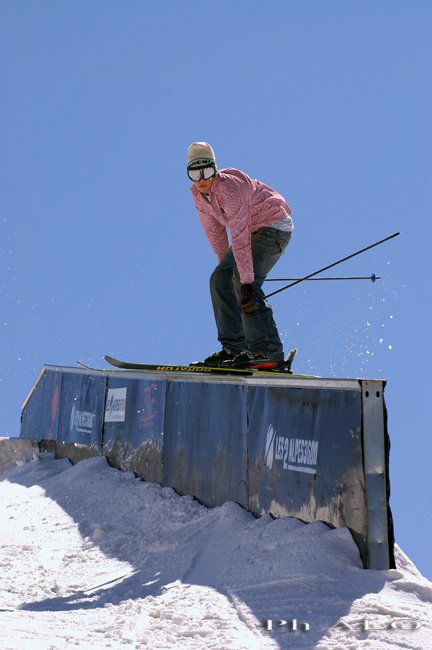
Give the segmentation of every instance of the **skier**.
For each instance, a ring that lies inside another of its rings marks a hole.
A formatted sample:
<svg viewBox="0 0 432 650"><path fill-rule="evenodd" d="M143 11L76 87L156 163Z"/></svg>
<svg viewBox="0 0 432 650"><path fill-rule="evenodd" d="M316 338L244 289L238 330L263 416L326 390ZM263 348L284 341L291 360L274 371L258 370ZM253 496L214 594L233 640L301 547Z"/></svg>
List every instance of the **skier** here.
<svg viewBox="0 0 432 650"><path fill-rule="evenodd" d="M293 227L290 208L280 194L260 181L251 178L243 172L234 168L217 169L213 148L207 142L194 142L188 147L187 174L192 183L191 190L200 221L206 236L219 261L210 278L210 292L221 350L210 355L203 362L209 366L231 365L242 367L267 359L282 365L284 358L283 348L270 306L264 299L262 285L268 273L276 263L289 243ZM231 247L228 239L227 228L231 231Z"/></svg>

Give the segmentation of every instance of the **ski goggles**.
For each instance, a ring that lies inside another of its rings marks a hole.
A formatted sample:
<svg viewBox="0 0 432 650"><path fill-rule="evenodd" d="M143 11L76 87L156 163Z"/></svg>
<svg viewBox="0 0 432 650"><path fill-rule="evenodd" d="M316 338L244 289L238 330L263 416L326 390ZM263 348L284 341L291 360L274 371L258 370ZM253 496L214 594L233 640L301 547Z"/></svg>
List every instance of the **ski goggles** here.
<svg viewBox="0 0 432 650"><path fill-rule="evenodd" d="M187 169L187 174L190 180L194 182L200 181L201 179L208 180L213 177L216 173L216 166L214 162L209 160L194 161Z"/></svg>

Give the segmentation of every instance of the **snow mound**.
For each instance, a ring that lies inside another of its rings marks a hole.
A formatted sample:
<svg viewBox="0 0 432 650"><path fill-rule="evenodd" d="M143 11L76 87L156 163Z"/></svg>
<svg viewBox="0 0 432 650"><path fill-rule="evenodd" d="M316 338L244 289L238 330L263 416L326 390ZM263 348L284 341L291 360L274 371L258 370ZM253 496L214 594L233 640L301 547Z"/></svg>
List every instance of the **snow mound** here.
<svg viewBox="0 0 432 650"><path fill-rule="evenodd" d="M0 563L3 587L0 597L2 650L78 647L97 649L108 648L262 649L279 648L392 650L396 648L424 649L432 646L432 586L398 547L396 571L365 571L348 529L331 529L320 521L308 525L291 518L273 520L269 515L257 519L233 502L210 510L189 496L181 497L170 488L148 483L110 467L103 457L87 459L73 466L67 459L57 460L50 454L39 454L33 462L10 466L0 480Z"/></svg>
<svg viewBox="0 0 432 650"><path fill-rule="evenodd" d="M5 471L13 466L22 464L26 461L33 460L37 460L39 450L39 446L36 441L22 438L0 438L0 475Z"/></svg>

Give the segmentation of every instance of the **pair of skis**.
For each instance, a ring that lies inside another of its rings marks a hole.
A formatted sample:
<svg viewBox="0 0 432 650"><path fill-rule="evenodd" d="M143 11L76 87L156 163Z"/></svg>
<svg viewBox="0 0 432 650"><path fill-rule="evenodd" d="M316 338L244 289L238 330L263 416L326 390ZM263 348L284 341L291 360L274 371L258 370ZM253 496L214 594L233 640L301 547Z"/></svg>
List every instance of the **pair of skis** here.
<svg viewBox="0 0 432 650"><path fill-rule="evenodd" d="M298 349L292 349L282 365L268 360L255 363L247 367L243 367L239 368L230 366L214 367L210 367L199 363L188 365L139 363L124 361L113 357L109 355L104 356L105 361L117 369L147 372L170 373L182 373L206 375L222 375L251 376L258 373L263 373L274 376L281 376L292 375L291 367ZM89 366L81 362L77 363L82 367L92 370L103 371L102 369Z"/></svg>

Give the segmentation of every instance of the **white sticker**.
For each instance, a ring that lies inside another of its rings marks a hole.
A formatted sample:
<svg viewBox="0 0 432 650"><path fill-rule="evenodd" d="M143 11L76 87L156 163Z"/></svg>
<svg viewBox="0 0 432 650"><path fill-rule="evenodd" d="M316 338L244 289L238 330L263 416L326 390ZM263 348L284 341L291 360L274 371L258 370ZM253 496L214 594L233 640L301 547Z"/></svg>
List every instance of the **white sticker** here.
<svg viewBox="0 0 432 650"><path fill-rule="evenodd" d="M108 393L105 412L105 422L124 422L126 414L126 403L127 387L119 388L108 389Z"/></svg>

